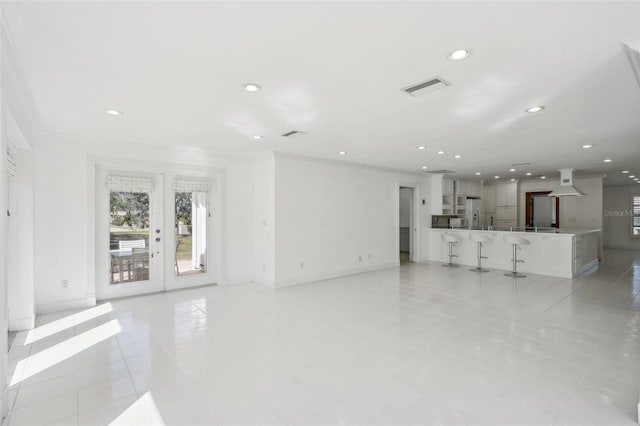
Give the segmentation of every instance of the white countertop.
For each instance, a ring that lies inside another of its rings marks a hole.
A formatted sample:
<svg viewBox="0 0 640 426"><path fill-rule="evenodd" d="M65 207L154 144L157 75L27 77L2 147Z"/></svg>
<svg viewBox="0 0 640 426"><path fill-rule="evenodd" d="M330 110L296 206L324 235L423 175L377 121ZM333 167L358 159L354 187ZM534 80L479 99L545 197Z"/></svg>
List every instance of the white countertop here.
<svg viewBox="0 0 640 426"><path fill-rule="evenodd" d="M487 232L501 234L518 234L531 236L532 235L545 235L543 236L555 235L564 236L569 235L571 236L592 233L602 231L599 229L565 228L558 228L558 232L547 230L535 232L533 231L511 231L502 229L500 230L475 229L461 228L430 228L434 231L453 232Z"/></svg>

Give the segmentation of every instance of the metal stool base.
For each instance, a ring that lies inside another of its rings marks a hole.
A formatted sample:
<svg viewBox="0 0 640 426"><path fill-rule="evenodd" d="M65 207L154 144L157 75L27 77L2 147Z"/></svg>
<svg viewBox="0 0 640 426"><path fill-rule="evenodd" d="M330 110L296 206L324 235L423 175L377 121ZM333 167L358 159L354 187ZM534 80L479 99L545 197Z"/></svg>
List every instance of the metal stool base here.
<svg viewBox="0 0 640 426"><path fill-rule="evenodd" d="M445 264L441 265L444 267L455 268L459 267L461 265L450 263Z"/></svg>
<svg viewBox="0 0 640 426"><path fill-rule="evenodd" d="M521 278L526 277L526 275L521 273L515 272L510 272L508 273L504 273L505 276L516 278Z"/></svg>
<svg viewBox="0 0 640 426"><path fill-rule="evenodd" d="M475 272L490 272L490 270L479 267L474 268L470 269L470 271Z"/></svg>

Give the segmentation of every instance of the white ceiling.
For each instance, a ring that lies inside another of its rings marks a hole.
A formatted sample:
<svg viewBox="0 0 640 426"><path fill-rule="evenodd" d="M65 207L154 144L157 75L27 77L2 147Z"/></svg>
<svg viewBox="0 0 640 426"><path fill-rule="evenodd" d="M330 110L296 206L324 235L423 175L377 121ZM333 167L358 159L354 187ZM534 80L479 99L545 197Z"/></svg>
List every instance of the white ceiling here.
<svg viewBox="0 0 640 426"><path fill-rule="evenodd" d="M640 39L640 2L591 1L587 2L299 2L46 2L3 2L6 19L27 79L41 126L47 131L81 136L89 141L114 140L152 144L206 147L223 152L280 151L419 172L421 167L453 170L463 177L522 176L526 172L558 177L557 168L575 167L579 174L607 174L606 185L630 181L619 172L628 168L640 176L640 90L620 42ZM452 83L450 87L416 98L404 94L399 89L437 75ZM453 62L446 59L450 50L469 48L474 53L465 61ZM263 91L249 94L239 87L248 81L262 85ZM304 131L308 134L291 140L279 135L293 129ZM529 115L523 111L533 105L546 105L544 112ZM117 118L104 113L108 107L125 113ZM511 163L532 163L509 174ZM255 133L265 137L259 143L250 138ZM579 147L588 142L596 146L588 151Z"/></svg>

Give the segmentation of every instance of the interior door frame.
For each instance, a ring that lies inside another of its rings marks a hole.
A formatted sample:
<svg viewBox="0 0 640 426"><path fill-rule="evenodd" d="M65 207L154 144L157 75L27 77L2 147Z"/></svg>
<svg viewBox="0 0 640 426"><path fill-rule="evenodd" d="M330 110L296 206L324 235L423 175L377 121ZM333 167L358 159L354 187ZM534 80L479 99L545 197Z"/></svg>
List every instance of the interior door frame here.
<svg viewBox="0 0 640 426"><path fill-rule="evenodd" d="M400 216L399 212L400 206L400 188L411 188L413 193L410 220L410 262L419 262L420 257L418 240L420 242L419 203L419 184L414 182L410 183L404 182L396 182L395 195L395 230L394 228L395 242L396 266L400 266Z"/></svg>
<svg viewBox="0 0 640 426"><path fill-rule="evenodd" d="M525 226L533 226L531 223L531 216L529 207L531 202L531 199L535 196L541 196L550 194L553 191L540 191L536 192L526 192L525 199ZM555 208L556 212L556 223L551 227L560 228L560 197L554 197L557 199Z"/></svg>

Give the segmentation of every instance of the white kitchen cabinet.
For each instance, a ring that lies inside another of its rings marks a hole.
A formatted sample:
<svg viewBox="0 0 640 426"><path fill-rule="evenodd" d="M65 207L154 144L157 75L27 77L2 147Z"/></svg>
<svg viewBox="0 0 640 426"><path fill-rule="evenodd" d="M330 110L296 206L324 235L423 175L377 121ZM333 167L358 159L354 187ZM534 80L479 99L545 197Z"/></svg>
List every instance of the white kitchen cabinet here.
<svg viewBox="0 0 640 426"><path fill-rule="evenodd" d="M496 185L485 185L483 189L482 197L483 201L483 206L486 213L496 213Z"/></svg>
<svg viewBox="0 0 640 426"><path fill-rule="evenodd" d="M457 195L461 196L472 197L480 197L480 183L472 181L463 181L459 180L461 181L456 181L456 191Z"/></svg>
<svg viewBox="0 0 640 426"><path fill-rule="evenodd" d="M496 184L496 206L500 207L501 206L505 207L510 206L517 207L517 182L510 182L508 183L500 183Z"/></svg>
<svg viewBox="0 0 640 426"><path fill-rule="evenodd" d="M442 194L445 195L453 195L454 193L454 181L451 179L447 178L443 178L442 183Z"/></svg>
<svg viewBox="0 0 640 426"><path fill-rule="evenodd" d="M503 206L499 206L497 207L496 208L496 219L499 220L504 220L508 219L507 212L507 207Z"/></svg>
<svg viewBox="0 0 640 426"><path fill-rule="evenodd" d="M480 183L478 182L468 181L464 181L464 190L461 194L465 195L469 197L480 197Z"/></svg>
<svg viewBox="0 0 640 426"><path fill-rule="evenodd" d="M506 193L507 206L516 206L517 208L517 183L514 182L507 185L506 187L507 195Z"/></svg>
<svg viewBox="0 0 640 426"><path fill-rule="evenodd" d="M495 194L496 200L496 217L495 226L500 229L517 228L517 183L513 182L495 184L496 190Z"/></svg>

